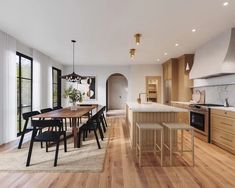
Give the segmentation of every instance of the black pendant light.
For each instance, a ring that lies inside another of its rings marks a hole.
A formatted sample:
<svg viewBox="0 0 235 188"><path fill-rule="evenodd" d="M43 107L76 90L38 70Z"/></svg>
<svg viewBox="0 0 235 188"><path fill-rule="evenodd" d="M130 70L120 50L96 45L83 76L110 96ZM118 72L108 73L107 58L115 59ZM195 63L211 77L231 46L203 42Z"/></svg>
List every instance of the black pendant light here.
<svg viewBox="0 0 235 188"><path fill-rule="evenodd" d="M79 75L74 72L74 46L76 42L76 40L71 40L71 41L73 44L73 72L72 73L67 75L61 76L62 79L65 79L70 82L79 82L80 83L82 78L83 79L86 78Z"/></svg>

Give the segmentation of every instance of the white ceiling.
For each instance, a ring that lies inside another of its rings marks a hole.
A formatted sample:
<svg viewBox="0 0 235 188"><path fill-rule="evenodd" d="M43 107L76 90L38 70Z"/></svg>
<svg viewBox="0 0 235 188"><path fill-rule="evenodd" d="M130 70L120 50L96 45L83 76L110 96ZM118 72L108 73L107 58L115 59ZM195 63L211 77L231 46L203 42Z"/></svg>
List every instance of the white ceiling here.
<svg viewBox="0 0 235 188"><path fill-rule="evenodd" d="M213 37L227 29L235 26L235 4L234 0L229 0L229 6L225 7L222 6L223 0L0 0L0 29L8 33L27 45L39 50L64 64L72 64L72 46L70 40L75 38L78 42L75 49L76 64L98 64L121 65L143 63L161 63L165 60L172 57L176 57L185 53L192 53L198 47ZM143 33L140 46L135 45L133 35L138 32ZM137 48L136 56L134 61L129 59L129 48ZM196 28L198 32L192 33L192 28ZM179 43L179 47L174 47L175 43ZM168 56L163 56L166 51ZM155 61L159 58L160 62Z"/></svg>

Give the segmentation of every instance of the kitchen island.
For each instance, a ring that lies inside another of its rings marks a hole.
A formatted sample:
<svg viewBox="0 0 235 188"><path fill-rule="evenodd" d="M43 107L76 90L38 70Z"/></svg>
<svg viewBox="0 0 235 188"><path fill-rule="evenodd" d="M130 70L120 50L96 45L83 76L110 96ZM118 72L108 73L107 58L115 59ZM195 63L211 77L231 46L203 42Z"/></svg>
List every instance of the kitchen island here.
<svg viewBox="0 0 235 188"><path fill-rule="evenodd" d="M173 122L178 122L178 117L179 113L186 112L188 111L185 109L175 107L162 104L158 103L153 103L149 102L140 104L136 102L130 102L126 104L126 122L129 128L130 143L132 148L135 148L136 138L136 123L152 123ZM149 131L144 131L143 134L142 138L142 142L145 148L148 149L152 147L153 145L153 132ZM165 130L165 142L169 143L169 138L167 133ZM174 139L176 139L176 134L172 134L174 135Z"/></svg>

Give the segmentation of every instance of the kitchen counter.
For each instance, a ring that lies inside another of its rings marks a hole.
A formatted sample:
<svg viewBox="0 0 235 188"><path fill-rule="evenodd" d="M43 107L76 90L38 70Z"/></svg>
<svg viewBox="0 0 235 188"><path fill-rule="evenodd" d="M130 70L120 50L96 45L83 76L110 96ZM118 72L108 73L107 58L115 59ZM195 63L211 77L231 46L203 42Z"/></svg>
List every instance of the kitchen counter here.
<svg viewBox="0 0 235 188"><path fill-rule="evenodd" d="M191 104L196 104L194 102L190 102L176 101L171 101L172 104L180 104L189 106Z"/></svg>
<svg viewBox="0 0 235 188"><path fill-rule="evenodd" d="M136 139L138 139L138 135L136 132L136 123L157 123L161 124L164 122L180 122L180 114L187 113L188 113L188 109L179 108L162 104L150 102L140 104L136 102L130 102L126 103L126 122L128 126L129 130L129 134L130 143L132 148L135 148L136 143ZM153 146L154 135L154 131L146 131L142 136L142 140L143 148L148 149ZM173 134L173 139L177 138L177 134ZM165 137L165 140L168 141L168 133Z"/></svg>
<svg viewBox="0 0 235 188"><path fill-rule="evenodd" d="M127 103L127 105L132 112L187 112L187 110L185 109L175 107L162 104L158 103L151 102L143 103L140 104L136 102L131 102Z"/></svg>
<svg viewBox="0 0 235 188"><path fill-rule="evenodd" d="M225 111L235 112L235 107L209 107L212 109L224 110Z"/></svg>

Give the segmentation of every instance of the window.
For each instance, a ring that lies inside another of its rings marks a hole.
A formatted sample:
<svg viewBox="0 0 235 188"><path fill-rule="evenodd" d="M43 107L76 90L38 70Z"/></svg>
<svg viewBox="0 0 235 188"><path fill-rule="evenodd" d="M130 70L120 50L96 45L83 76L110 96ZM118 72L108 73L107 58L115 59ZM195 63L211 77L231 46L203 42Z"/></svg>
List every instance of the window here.
<svg viewBox="0 0 235 188"><path fill-rule="evenodd" d="M23 113L32 111L32 73L33 63L32 65L33 60L32 58L18 52L16 54L17 58L16 62L17 70L17 136L20 136L23 130L24 125L25 121L23 120L22 115Z"/></svg>
<svg viewBox="0 0 235 188"><path fill-rule="evenodd" d="M58 69L54 67L52 67L52 84L53 100L52 98L53 102L53 107L60 107L61 105L61 70Z"/></svg>

